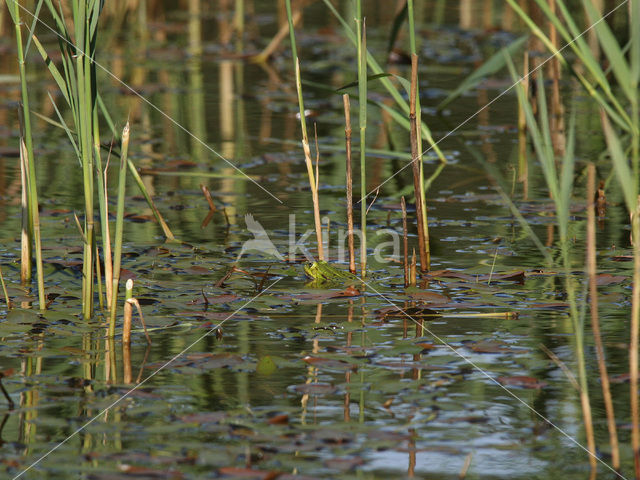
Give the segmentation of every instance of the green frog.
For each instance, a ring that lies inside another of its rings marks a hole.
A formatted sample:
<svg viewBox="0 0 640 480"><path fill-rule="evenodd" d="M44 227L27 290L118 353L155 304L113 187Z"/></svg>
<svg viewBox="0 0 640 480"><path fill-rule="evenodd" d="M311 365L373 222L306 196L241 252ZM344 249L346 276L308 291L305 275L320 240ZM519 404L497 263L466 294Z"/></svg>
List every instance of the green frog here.
<svg viewBox="0 0 640 480"><path fill-rule="evenodd" d="M354 283L358 281L358 277L350 273L333 266L325 261L317 261L304 266L304 270L307 276L312 279L311 285Z"/></svg>

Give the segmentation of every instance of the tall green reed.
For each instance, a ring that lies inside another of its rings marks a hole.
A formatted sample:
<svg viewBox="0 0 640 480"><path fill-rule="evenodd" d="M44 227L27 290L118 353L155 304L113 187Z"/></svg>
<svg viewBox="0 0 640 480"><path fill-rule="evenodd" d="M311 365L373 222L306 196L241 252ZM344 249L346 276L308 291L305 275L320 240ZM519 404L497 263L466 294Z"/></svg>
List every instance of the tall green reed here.
<svg viewBox="0 0 640 480"><path fill-rule="evenodd" d="M28 217L23 228L22 282L27 282L31 281L32 252L35 248L39 306L42 311L46 308L43 267L42 260L41 233L39 217L38 198L30 112L25 63L25 57L32 37L28 36L27 49L23 47L22 24L19 3L14 0L6 0L6 4L15 28L17 48L17 56L21 86L21 108L19 112L21 137L20 146L21 167L23 171L23 187L26 191L26 210L22 213Z"/></svg>
<svg viewBox="0 0 640 480"><path fill-rule="evenodd" d="M630 403L632 423L632 444L636 476L640 479L640 419L638 395L638 354L640 335L640 230L638 207L640 164L640 93L638 89L640 82L640 5L639 1L620 2L612 12L626 5L628 9L629 40L627 44L620 44L607 22L600 17L600 13L591 0L581 0L581 6L586 15L587 25L579 27L575 17L564 0L556 0L557 13L543 0L534 1L570 48L582 67L577 68L564 52L559 50L537 24L523 11L515 0L506 0L552 54L556 55L579 81L585 90L602 110L601 120L609 154L631 218L634 260L634 281L632 298L631 324L629 353L630 371ZM595 33L596 49L592 48L582 35L587 26L592 26ZM605 70L599 56L601 51L609 67Z"/></svg>
<svg viewBox="0 0 640 480"><path fill-rule="evenodd" d="M588 389L588 381L585 358L584 323L584 312L578 309L576 280L572 272L571 245L569 233L570 207L573 189L575 162L574 154L575 140L575 116L571 117L564 157L556 160L549 125L550 125L542 73L538 71L537 82L539 121L535 116L524 87L521 83L517 84L518 102L525 115L527 127L534 151L542 170L547 187L554 203L559 237L559 243L562 263L564 270L565 284L575 342L580 401L582 410L590 462L592 468L596 467L596 454L591 407ZM507 62L513 79L517 82L518 76L512 61Z"/></svg>
<svg viewBox="0 0 640 480"><path fill-rule="evenodd" d="M367 67L366 28L365 19L362 14L362 7L361 0L356 0L357 66L359 110L358 124L359 122L360 164L361 194L360 202L361 212L361 222L360 231L361 249L360 256L361 276L364 280L366 276L367 256L367 237L366 233L367 221L367 199L366 164L366 139L367 117Z"/></svg>
<svg viewBox="0 0 640 480"><path fill-rule="evenodd" d="M117 299L120 276L123 235L124 217L124 208L126 181L129 138L131 132L128 121L123 130L121 140L121 151L118 182L118 191L116 215L116 225L114 242L113 271L110 306L111 304L109 330L109 336L113 337L115 333L115 327L117 307Z"/></svg>
<svg viewBox="0 0 640 480"><path fill-rule="evenodd" d="M44 0L54 22L60 50L62 71L51 60L35 36L34 43L43 57L71 112L76 134L75 138L68 132L69 136L73 143L82 171L84 196L83 255L82 310L84 318L91 318L93 311L93 300L95 228L94 212L95 176L98 176L98 196L100 204L103 230L107 219L100 156L100 143L98 117L98 99L95 58L97 45L98 21L103 3L99 0L72 0L71 5L73 20L73 34L67 29L67 21L61 8L55 4L53 0Z"/></svg>

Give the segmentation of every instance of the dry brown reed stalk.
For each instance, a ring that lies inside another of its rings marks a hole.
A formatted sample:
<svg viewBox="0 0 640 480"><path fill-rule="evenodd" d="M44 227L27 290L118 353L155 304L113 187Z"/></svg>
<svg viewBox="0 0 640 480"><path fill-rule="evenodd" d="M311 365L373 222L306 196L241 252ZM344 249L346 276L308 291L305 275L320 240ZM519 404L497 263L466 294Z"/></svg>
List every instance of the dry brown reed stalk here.
<svg viewBox="0 0 640 480"><path fill-rule="evenodd" d="M132 384L132 377L131 354L131 348L130 343L126 343L123 341L122 349L123 359L122 358L123 366L123 384Z"/></svg>
<svg viewBox="0 0 640 480"><path fill-rule="evenodd" d="M148 344L150 345L152 343L148 333L139 301L134 297L133 297L126 300L125 305L125 318L127 313L126 310L128 305L135 306L138 312L140 319L140 321L143 327L145 336ZM127 340L129 344L130 342L131 319L129 320L129 334ZM123 330L123 342L125 341L124 332ZM129 315L132 316L132 306Z"/></svg>
<svg viewBox="0 0 640 480"><path fill-rule="evenodd" d="M318 180L315 175L313 165L306 126L304 109L301 107L300 115L302 130L302 142L305 161L310 186L312 194L312 198L314 209L314 223L316 232L317 242L318 257L320 261L324 261L323 243L319 204L318 185ZM296 84L299 99L302 99L301 81L300 72L300 67L298 59L296 57Z"/></svg>
<svg viewBox="0 0 640 480"><path fill-rule="evenodd" d="M596 191L595 187L596 175L595 165L591 162L588 166L587 199L587 267L589 282L589 290L591 321L596 350L607 419L607 423L612 453L612 467L617 471L620 467L620 459L615 418L604 351L599 323L598 308L596 252L596 222L595 207Z"/></svg>
<svg viewBox="0 0 640 480"><path fill-rule="evenodd" d="M418 149L418 136L420 132L416 117L417 79L417 56L413 55L412 60L410 99L410 112L409 116L410 122L410 138L414 185L414 193L416 209L420 264L420 268L422 272L427 271L429 260L427 254L424 224L423 208L420 185L420 173L421 153Z"/></svg>
<svg viewBox="0 0 640 480"><path fill-rule="evenodd" d="M527 150L527 128L525 111L519 101L518 103L518 128L519 164L518 181L522 183L523 189L523 200L527 200L528 196L528 173ZM524 54L523 67L524 75L521 84L527 98L529 98L529 78L527 74L529 67L529 51L527 50Z"/></svg>
<svg viewBox="0 0 640 480"><path fill-rule="evenodd" d="M407 220L406 203L403 195L401 198L402 219L403 231L403 262L404 282L404 286L406 289L409 285L409 277L408 254L408 239L407 224Z"/></svg>
<svg viewBox="0 0 640 480"><path fill-rule="evenodd" d="M353 229L354 222L353 217L353 190L352 167L352 133L350 109L350 98L348 94L344 94L343 99L345 118L345 131L346 153L346 189L347 211L347 217L348 231L347 236L348 240L349 260L349 270L351 274L356 275L355 253Z"/></svg>
<svg viewBox="0 0 640 480"><path fill-rule="evenodd" d="M459 480L463 480L465 479L472 461L473 452L470 452L465 458L465 460L462 468L459 474Z"/></svg>
<svg viewBox="0 0 640 480"><path fill-rule="evenodd" d="M416 286L417 280L417 265L415 249L414 247L412 254L411 262L410 266L409 283L410 286Z"/></svg>
<svg viewBox="0 0 640 480"><path fill-rule="evenodd" d="M201 229L203 229L209 224L217 210L209 190L205 185L201 184L200 187L202 192L206 199L209 206L209 210L207 215L204 219L201 224Z"/></svg>
<svg viewBox="0 0 640 480"><path fill-rule="evenodd" d="M636 478L640 478L640 423L638 389L638 348L640 324L640 198L639 196L636 209L632 217L632 233L633 243L634 265L632 301L631 327L629 353L630 371L630 392L631 396L630 403L632 426L632 445Z"/></svg>

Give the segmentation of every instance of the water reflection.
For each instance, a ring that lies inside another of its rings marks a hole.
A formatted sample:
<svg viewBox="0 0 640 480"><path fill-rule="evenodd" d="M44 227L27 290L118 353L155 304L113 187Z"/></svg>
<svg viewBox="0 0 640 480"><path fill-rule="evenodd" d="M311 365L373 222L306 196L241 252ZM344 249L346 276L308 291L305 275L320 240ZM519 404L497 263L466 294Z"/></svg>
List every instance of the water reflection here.
<svg viewBox="0 0 640 480"><path fill-rule="evenodd" d="M415 282L421 291L442 291L480 311L501 306L522 310L517 322L463 320L382 322L375 312L383 302L370 293L363 300L306 304L286 299L305 285L298 265L277 265L273 268L288 286L264 303L253 304L226 325L223 340L208 338L196 346L197 353L234 361L204 368L195 357L162 373L142 400L134 400L100 419L101 429L86 431L50 465L75 464L79 453L89 460L80 468L114 470L120 462L114 453L128 453L134 444L157 445L194 476L234 464L330 477L340 474L323 464L345 446L364 460L362 471L353 475L457 478L471 448L474 452L469 474L495 476L508 465L509 475L521 478L549 475L583 478L582 457L568 466L566 459L577 454L496 387L464 370L463 363L449 352L423 349L426 325L466 352L470 341L497 339L523 352L472 353L495 374L536 376L550 384L540 391L517 390L539 411L563 424L579 439L581 420L573 391L536 347L541 342L570 360L570 326L563 312L563 280L544 266L535 250L528 245L486 178L452 140L443 144L452 161L432 188L429 200L436 245L434 269L479 269L496 250L494 238L506 239L512 255L498 256L497 266L544 270L526 279L526 285L481 285L445 280ZM132 95L123 97L121 86L106 82L105 97L119 123L129 116L133 124L136 164L145 169L142 179L179 237L193 246L169 247L152 255L138 247L157 247L163 240L133 184L128 188L127 267L140 276L140 288L160 303L146 306L157 329L176 323L183 329L155 331L154 346L144 352L139 344L122 347L104 338L102 328L79 327L66 337L57 317L47 321L53 332L27 336L33 350L25 352L10 339L3 343L3 361L20 369L20 379L5 379L10 393L20 391L19 410L3 419L0 431L24 445L19 458L25 465L77 420L97 414L104 403L145 377L146 356L157 363L180 351L209 325L232 312L237 303L223 294L249 299L255 292L255 281L244 276L216 285L246 238L242 215L253 212L277 239L286 241L283 218L295 209L299 230L312 220L300 154L286 41L273 51L271 63L249 64L240 57L261 50L285 23L282 0L275 2L186 2L186 13L164 1L106 2L105 24L126 26L128 33L103 39L110 48L104 58L111 70L227 159L278 192L287 206L276 205L202 144ZM440 137L450 129L430 111L437 89L449 90L478 63L475 43L490 53L496 27L517 32L520 23L502 2L438 1L418 2L417 17L423 20L425 53L437 40L446 52L436 52L424 70L424 115ZM66 248L78 239L69 218L76 205L77 179L68 180L74 166L63 134L39 121L39 158L45 211L68 210L44 216L50 244L48 278L61 299L51 304L60 317L70 322L76 272L63 262L74 256ZM512 197L523 205L536 233L553 246L557 241L538 166L528 163L525 141L518 151L513 98L485 110L460 134L477 145L484 158L520 182ZM299 30L311 80L336 88L352 81L352 53L344 45L338 22L324 14L322 2L311 2L301 11ZM20 178L15 162L15 131L0 126L0 189L3 265L12 281L11 295L29 309L33 297L16 289L15 238ZM334 233L344 220L343 155L322 148L322 201ZM343 134L340 95L309 87L304 93L317 111L321 142L341 145ZM625 372L620 313L628 295L628 284L616 285L602 307L614 374ZM400 174L371 208L371 228L400 227L391 213L411 179ZM407 138L386 111L374 117L371 148L406 150ZM563 96L563 82L556 65L549 73L555 150L559 155L564 149L563 107L574 100ZM500 90L488 83L457 102L451 114L454 125L488 103ZM394 12L385 1L367 2L373 44L384 44ZM600 246L627 245L624 214L609 208ZM403 293L400 267L387 264L373 273L401 305L416 307ZM52 88L45 74L34 67L34 109L53 117L51 102L43 92ZM404 165L381 154L371 158L370 189ZM0 125L11 125L18 91L12 84L3 87ZM301 361L306 354L351 362L358 367L337 371ZM211 211L199 188L203 183L226 212L225 229L221 214L202 224ZM297 395L292 385L330 384L337 393ZM256 374L255 363L265 355L276 358L276 374ZM224 412L226 420L182 421L186 414ZM252 255L242 267L253 273L267 269L266 260ZM288 415L289 425L277 427L266 420L275 409ZM215 300L201 310L187 303L203 293ZM3 73L16 73L13 57L7 52L0 63ZM80 382L64 397L55 391L60 381ZM323 430L329 424L345 436L343 446ZM58 352L68 347L81 349L70 361ZM338 3L346 18L353 17L351 2ZM619 273L626 268L603 258L605 267ZM510 159L519 156L517 173L506 169ZM401 64L387 68L396 75L407 75ZM199 460L186 461L182 442ZM313 328L336 324L331 334ZM547 310L536 310L530 305L547 302ZM134 460L151 468L153 459ZM409 228L410 242L415 244L415 228ZM198 176L213 171L224 178ZM624 406L622 386L616 401ZM42 407L59 398L55 408ZM541 50L532 40L529 51ZM345 439L352 428L355 440Z"/></svg>

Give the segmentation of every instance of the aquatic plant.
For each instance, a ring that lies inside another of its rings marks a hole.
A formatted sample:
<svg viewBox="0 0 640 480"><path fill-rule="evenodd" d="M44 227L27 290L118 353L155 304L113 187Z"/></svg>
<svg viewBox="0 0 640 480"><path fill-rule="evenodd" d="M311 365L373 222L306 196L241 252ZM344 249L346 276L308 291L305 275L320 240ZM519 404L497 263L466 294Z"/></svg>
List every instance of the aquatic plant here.
<svg viewBox="0 0 640 480"><path fill-rule="evenodd" d="M40 223L39 216L39 207L36 177L36 168L34 159L30 109L25 62L25 57L31 42L31 36L28 36L26 49L23 45L22 24L19 3L15 0L6 0L6 5L15 28L17 51L17 57L21 88L21 104L19 109L20 123L20 152L22 179L22 222L21 282L26 283L31 282L32 258L32 250L35 249L39 306L41 310L46 309Z"/></svg>
<svg viewBox="0 0 640 480"><path fill-rule="evenodd" d="M286 0L286 9L289 26L290 40L294 66L296 87L298 99L300 122L302 133L302 143L307 173L312 194L314 213L314 223L317 241L318 258L321 262L325 260L323 249L322 233L319 204L317 169L317 164L315 174L310 150L306 120L306 114L304 106L304 101L302 93L302 85L299 60L297 52L294 24L291 6L291 0Z"/></svg>

